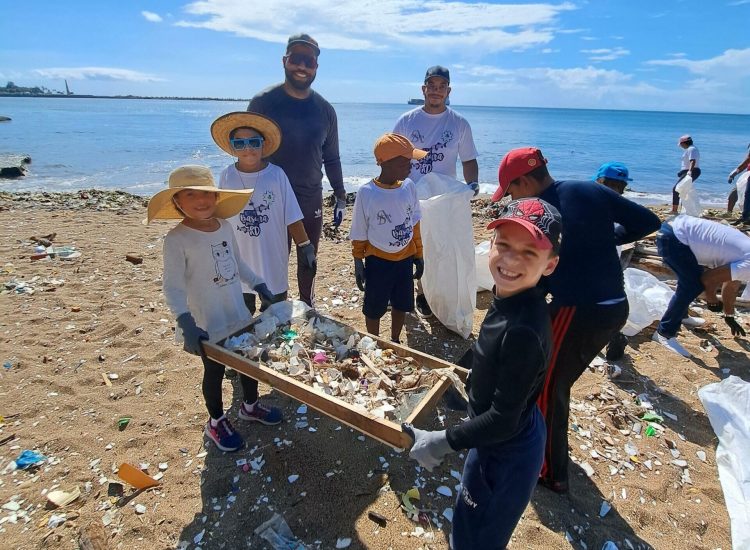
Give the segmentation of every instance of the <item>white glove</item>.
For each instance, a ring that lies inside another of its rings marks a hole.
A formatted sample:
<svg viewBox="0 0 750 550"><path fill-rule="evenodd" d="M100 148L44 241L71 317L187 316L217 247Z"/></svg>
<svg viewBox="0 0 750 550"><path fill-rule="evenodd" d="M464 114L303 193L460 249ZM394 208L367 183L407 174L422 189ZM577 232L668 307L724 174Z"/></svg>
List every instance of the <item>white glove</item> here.
<svg viewBox="0 0 750 550"><path fill-rule="evenodd" d="M414 443L409 453L410 458L414 459L423 467L430 471L435 467L441 464L445 456L449 453L454 452L447 439L445 430L437 431L430 431L413 428L411 425L403 424L402 428L413 437Z"/></svg>

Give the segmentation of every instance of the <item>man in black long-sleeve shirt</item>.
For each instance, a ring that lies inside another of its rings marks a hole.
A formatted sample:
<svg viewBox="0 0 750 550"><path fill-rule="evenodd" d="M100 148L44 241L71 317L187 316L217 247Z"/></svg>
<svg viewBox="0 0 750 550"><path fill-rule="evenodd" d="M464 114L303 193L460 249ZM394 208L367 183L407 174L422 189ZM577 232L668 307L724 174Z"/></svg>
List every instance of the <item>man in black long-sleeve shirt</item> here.
<svg viewBox="0 0 750 550"><path fill-rule="evenodd" d="M268 159L283 169L287 176L304 215L303 224L317 256L322 227L322 180L324 168L336 198L334 213L334 225L338 226L341 222L346 208L346 193L344 189L339 149L336 111L324 98L310 88L316 76L320 51L317 42L307 34L300 34L289 37L286 54L283 58L285 82L266 89L254 96L247 109L267 116L278 124L282 131L281 147ZM309 305L313 305L315 272L304 267L303 262L298 261L297 276L300 298Z"/></svg>
<svg viewBox="0 0 750 550"><path fill-rule="evenodd" d="M566 492L568 488L568 426L570 389L589 364L627 320L629 309L616 245L635 241L659 229L660 219L646 208L626 199L605 186L588 181L556 181L549 174L544 157L539 149L529 147L510 151L502 160L499 171L499 187L493 197L496 202L508 192L514 200L525 197L538 197L557 207L566 231L560 250L560 262L554 273L541 282L552 295L550 307L554 346L544 386L538 403L546 421L547 439L540 483L557 492Z"/></svg>
<svg viewBox="0 0 750 550"><path fill-rule="evenodd" d="M560 216L556 209L537 198L511 202L489 228L494 230L488 262L495 285L495 295L472 350L471 374L467 382L469 421L442 431L427 431L404 427L413 433L415 441L409 455L429 470L440 463L446 454L455 450L469 449L463 471L461 492L457 497L452 523L451 546L454 550L477 549L489 550L505 548L532 494L542 465L545 430L543 418L536 402L543 384L552 346L550 319L543 292L536 287L541 276L551 274L558 262L557 253L560 241Z"/></svg>

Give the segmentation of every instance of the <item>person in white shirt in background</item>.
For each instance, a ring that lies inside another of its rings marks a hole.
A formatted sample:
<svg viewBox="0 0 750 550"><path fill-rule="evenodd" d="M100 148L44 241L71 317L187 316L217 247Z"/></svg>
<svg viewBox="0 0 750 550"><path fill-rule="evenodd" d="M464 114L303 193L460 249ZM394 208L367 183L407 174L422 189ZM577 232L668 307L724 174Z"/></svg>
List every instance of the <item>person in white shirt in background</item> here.
<svg viewBox="0 0 750 550"><path fill-rule="evenodd" d="M690 358L690 353L677 341L676 335L682 320L686 317L690 303L704 291L709 310L723 313L723 318L734 337L747 336L742 323L735 318L734 305L741 282L750 282L750 237L738 230L721 223L686 215L682 215L663 223L656 240L657 248L663 260L677 275L677 286L673 297L652 338L670 350ZM721 285L721 302L717 297L716 290Z"/></svg>
<svg viewBox="0 0 750 550"><path fill-rule="evenodd" d="M457 177L456 167L459 157L461 162L464 180L473 189L475 197L479 193L477 152L474 142L470 125L466 119L448 106L447 102L451 91L449 69L437 65L427 69L422 88L424 99L424 105L403 114L396 123L393 132L405 136L418 148L428 153L424 158L412 160L409 178L416 183L425 175L433 172L447 175L453 178ZM416 308L418 313L425 318L431 316L432 312L418 282L417 287Z"/></svg>
<svg viewBox="0 0 750 550"><path fill-rule="evenodd" d="M677 172L678 179L673 188L672 214L677 214L680 201L680 196L676 189L678 183L686 176L691 177L693 181L697 180L701 174L701 170L699 166L700 156L699 150L694 145L691 135L684 135L679 138L679 146L684 150L681 161L681 169Z"/></svg>

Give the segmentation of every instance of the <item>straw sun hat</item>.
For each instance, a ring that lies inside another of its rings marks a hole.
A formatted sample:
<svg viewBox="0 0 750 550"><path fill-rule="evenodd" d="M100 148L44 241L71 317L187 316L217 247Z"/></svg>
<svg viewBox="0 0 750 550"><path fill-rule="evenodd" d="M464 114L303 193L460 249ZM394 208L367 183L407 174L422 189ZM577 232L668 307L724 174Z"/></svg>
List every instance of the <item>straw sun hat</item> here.
<svg viewBox="0 0 750 550"><path fill-rule="evenodd" d="M173 200L174 195L180 191L188 189L202 191L214 192L218 194L214 218L229 218L239 213L247 203L252 194L253 190L226 190L217 188L210 170L206 167L198 165L188 165L177 168L169 174L168 188L157 193L149 200L146 224L155 219L184 219L184 215L176 206Z"/></svg>
<svg viewBox="0 0 750 550"><path fill-rule="evenodd" d="M262 135L264 139L262 154L263 158L270 156L279 148L281 141L281 131L279 127L273 120L260 114L244 111L228 113L217 118L211 125L211 134L216 144L227 153L232 156L237 156L230 143L229 135L235 129L245 127L252 128Z"/></svg>

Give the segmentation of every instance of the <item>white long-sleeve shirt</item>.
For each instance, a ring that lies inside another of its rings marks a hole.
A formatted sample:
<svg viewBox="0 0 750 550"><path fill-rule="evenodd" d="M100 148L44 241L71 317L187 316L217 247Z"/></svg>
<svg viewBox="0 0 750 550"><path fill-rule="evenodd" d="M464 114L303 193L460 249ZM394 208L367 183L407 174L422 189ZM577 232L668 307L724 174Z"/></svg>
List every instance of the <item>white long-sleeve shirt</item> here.
<svg viewBox="0 0 750 550"><path fill-rule="evenodd" d="M242 262L237 260L239 252L232 228L228 222L220 219L220 226L216 231L206 232L190 228L181 223L168 232L164 240L163 255L164 266L163 287L166 303L176 318L187 311L192 314L198 326L208 332L210 341L216 341L249 324L252 316L243 301L241 280L252 287L265 282ZM182 341L181 331L176 330L176 340Z"/></svg>

